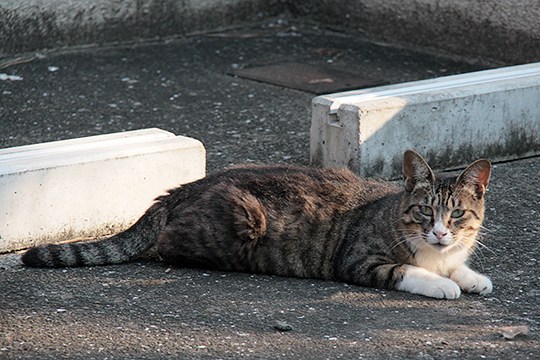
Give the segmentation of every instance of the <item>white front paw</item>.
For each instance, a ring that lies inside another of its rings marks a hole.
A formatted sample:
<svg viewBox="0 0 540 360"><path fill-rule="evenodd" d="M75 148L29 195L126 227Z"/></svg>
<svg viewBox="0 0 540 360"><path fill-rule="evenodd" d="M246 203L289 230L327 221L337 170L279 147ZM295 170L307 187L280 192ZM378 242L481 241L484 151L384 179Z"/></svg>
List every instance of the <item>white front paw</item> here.
<svg viewBox="0 0 540 360"><path fill-rule="evenodd" d="M422 268L411 266L407 271L402 280L397 286L397 290L406 291L412 293L440 299L458 299L461 293L460 287L453 281L430 272Z"/></svg>
<svg viewBox="0 0 540 360"><path fill-rule="evenodd" d="M471 293L477 293L481 295L485 295L491 293L493 288L491 280L487 277L483 275L479 274L465 266L462 266L454 271L451 275L451 279L455 281L460 287L463 291Z"/></svg>
<svg viewBox="0 0 540 360"><path fill-rule="evenodd" d="M456 299L460 297L461 291L459 286L453 281L447 278L442 278L442 277L436 281L430 283L428 282L420 286L424 287L424 295L430 297L442 299Z"/></svg>

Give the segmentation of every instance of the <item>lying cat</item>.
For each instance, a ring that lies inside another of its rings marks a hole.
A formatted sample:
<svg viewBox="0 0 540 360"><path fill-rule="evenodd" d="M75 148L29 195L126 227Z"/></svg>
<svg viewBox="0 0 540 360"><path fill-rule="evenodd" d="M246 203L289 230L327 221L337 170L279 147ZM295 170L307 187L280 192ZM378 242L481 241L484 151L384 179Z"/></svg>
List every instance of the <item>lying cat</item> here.
<svg viewBox="0 0 540 360"><path fill-rule="evenodd" d="M483 294L492 292L491 280L467 267L465 263L475 247L476 239L484 217L484 194L489 180L491 168L489 161L482 159L473 163L457 177L436 177L424 159L414 151L406 151L403 165L404 189L390 183L360 178L345 169L324 169L290 166L238 166L172 190L165 196L160 197L132 227L112 237L94 242L38 246L30 249L21 257L25 265L39 267L86 266L123 263L148 254L156 254L164 262L180 266L190 266L224 270L334 280L365 286L399 290L436 298L456 299L462 291Z"/></svg>

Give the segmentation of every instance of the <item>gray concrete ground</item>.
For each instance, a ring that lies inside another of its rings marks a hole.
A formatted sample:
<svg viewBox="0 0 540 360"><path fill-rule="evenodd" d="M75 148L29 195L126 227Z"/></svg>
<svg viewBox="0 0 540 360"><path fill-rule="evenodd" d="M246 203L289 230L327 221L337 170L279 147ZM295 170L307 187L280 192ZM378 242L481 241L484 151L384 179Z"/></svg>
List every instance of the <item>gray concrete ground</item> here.
<svg viewBox="0 0 540 360"><path fill-rule="evenodd" d="M399 292L368 289L332 282L175 268L144 262L116 266L50 270L23 268L16 265L16 255L0 256L0 358L15 359L223 358L406 359L540 359L540 282L539 269L540 157L496 165L487 197L487 222L482 241L486 246L479 249L473 258L474 267L492 277L495 292L485 297L466 295L455 301L438 301ZM5 68L2 72L22 77L21 81L0 81L0 147L5 147L148 127L156 127L199 139L206 145L210 173L230 164L251 162L308 164L310 107L313 95L226 75L233 68L292 61L329 66L339 70L380 75L392 83L476 70L480 68L439 57L376 45L349 34L328 32L314 27L276 20L257 26L207 36L203 35L150 44L51 53L30 62ZM506 341L502 335L508 326L527 325L529 333ZM291 331L281 332L273 328L279 320L293 327Z"/></svg>

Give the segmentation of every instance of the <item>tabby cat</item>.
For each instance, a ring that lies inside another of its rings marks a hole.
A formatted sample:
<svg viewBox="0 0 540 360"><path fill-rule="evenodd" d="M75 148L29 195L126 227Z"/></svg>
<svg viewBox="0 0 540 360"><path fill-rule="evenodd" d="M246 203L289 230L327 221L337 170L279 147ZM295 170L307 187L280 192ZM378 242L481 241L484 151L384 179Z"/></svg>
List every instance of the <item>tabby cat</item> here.
<svg viewBox="0 0 540 360"><path fill-rule="evenodd" d="M466 261L474 249L484 215L484 196L491 172L490 162L484 159L477 160L458 176L436 176L422 157L412 150L405 151L403 167L404 189L391 183L359 178L347 169L324 169L290 166L238 166L175 189L158 199L132 227L112 237L94 242L38 246L30 249L21 257L25 265L39 267L87 266L122 263L150 254L155 254L164 262L180 266L200 267L223 270L334 280L365 286L400 290L436 298L457 299L462 291L483 294L492 292L491 280L467 267Z"/></svg>

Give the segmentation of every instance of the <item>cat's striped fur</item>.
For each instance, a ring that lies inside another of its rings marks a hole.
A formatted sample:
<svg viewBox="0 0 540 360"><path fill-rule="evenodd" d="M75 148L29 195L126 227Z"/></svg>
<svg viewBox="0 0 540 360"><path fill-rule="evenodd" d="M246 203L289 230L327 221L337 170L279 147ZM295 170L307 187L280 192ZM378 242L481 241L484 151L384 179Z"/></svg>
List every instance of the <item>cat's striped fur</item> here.
<svg viewBox="0 0 540 360"><path fill-rule="evenodd" d="M289 166L246 166L236 167L169 191L169 195L158 198L155 204L131 228L110 238L94 242L39 246L29 249L21 258L26 265L48 267L85 266L123 263L151 253L166 262L180 266L193 266L225 270L338 280L360 285L407 291L437 298L457 298L462 290L484 294L492 291L489 279L468 268L465 263L475 246L475 240L484 217L484 194L490 175L490 162L478 159L457 177L436 177L423 159L413 151L406 151L404 158L404 189L390 183L359 178L346 169L323 169Z"/></svg>

